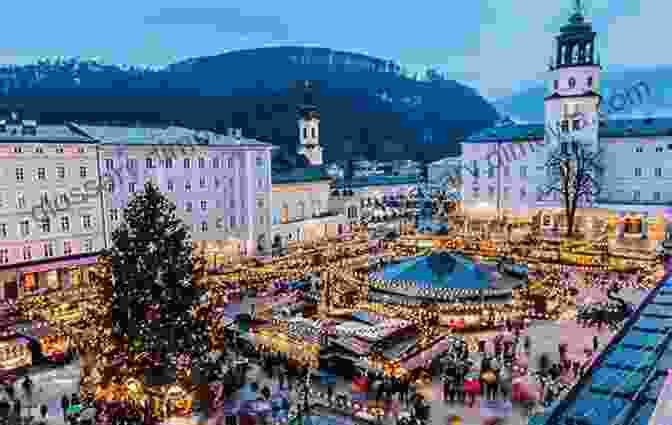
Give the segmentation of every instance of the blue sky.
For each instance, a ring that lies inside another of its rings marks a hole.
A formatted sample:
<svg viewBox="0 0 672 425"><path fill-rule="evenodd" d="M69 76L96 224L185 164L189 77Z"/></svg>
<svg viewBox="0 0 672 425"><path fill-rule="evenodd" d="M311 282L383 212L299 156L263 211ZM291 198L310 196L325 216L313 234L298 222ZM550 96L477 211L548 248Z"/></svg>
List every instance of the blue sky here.
<svg viewBox="0 0 672 425"><path fill-rule="evenodd" d="M553 37L569 17L574 0L427 0L420 2L367 0L341 0L332 2L288 0L277 1L151 0L116 0L111 2L67 0L61 2L3 2L3 23L0 27L0 63L27 63L39 57L64 56L99 57L105 62L162 65L189 57L213 55L232 50L278 45L311 45L370 54L377 57L397 60L413 70L421 70L430 65L436 65L455 79L475 87L485 96L492 99L530 86L530 82L543 77L553 45ZM661 0L584 0L588 16L597 32L602 61L612 72L621 64L640 67L668 64L670 60L663 47L652 44L668 26L672 3Z"/></svg>

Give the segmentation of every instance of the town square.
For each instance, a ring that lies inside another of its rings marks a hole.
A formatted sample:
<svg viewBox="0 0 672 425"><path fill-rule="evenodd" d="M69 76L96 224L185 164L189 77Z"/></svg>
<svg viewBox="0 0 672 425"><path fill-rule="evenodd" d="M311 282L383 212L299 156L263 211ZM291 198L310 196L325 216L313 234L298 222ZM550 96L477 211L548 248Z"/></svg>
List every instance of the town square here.
<svg viewBox="0 0 672 425"><path fill-rule="evenodd" d="M479 65L477 89L431 66L421 74L394 61L319 47L269 46L181 60L162 67L110 65L94 59L38 59L26 65L0 66L0 424L204 424L536 425L667 424L672 377L672 194L669 190L672 119L664 116L661 85L653 71L639 73L614 89L614 77L599 51L615 52L598 38L615 12L576 0L545 6L560 18L533 22L537 9L511 16L499 5L479 9L479 50L497 44L498 63L486 62L484 54L463 53L465 70ZM143 19L143 29L195 24L199 15L223 37L240 23L241 44L258 32L284 35L285 29L270 16L246 16L235 8L167 9ZM530 62L542 72L538 87L502 90L498 72L518 66L539 52L551 54L548 62ZM515 39L492 42L484 29L496 11L499 21L527 16L524 50ZM302 7L301 21L323 27L338 13ZM452 20L442 31L470 22L470 5L438 14ZM402 13L409 40L432 18L426 7L420 20ZM513 116L513 98L519 106L530 99L542 121ZM217 38L190 31L175 33L193 48ZM173 59L179 47L172 41L165 47ZM380 31L367 22L367 41ZM417 56L445 48L416 48ZM466 30L441 39L466 39ZM393 4L375 13L389 18ZM536 49L537 38L554 46Z"/></svg>

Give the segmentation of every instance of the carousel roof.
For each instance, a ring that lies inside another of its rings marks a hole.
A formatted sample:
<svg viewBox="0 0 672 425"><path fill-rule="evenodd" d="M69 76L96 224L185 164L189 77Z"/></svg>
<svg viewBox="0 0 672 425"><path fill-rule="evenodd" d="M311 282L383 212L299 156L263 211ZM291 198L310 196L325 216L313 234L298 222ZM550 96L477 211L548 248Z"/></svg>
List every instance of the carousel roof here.
<svg viewBox="0 0 672 425"><path fill-rule="evenodd" d="M595 360L592 368L581 379L564 400L557 405L546 419L545 424L568 424L605 425L609 424L624 425L647 424L654 412L661 390L664 386L667 375L672 366L672 275L666 275L646 297L633 315L626 321L622 330L614 336L607 347Z"/></svg>

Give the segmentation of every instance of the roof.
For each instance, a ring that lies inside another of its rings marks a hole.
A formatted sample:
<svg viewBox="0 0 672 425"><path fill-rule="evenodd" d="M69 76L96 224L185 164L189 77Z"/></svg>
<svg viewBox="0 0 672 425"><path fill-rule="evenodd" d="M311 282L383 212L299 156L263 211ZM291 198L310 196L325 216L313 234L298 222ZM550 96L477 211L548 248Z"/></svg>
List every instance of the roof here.
<svg viewBox="0 0 672 425"><path fill-rule="evenodd" d="M329 181L333 179L332 177L328 176L324 168L320 166L307 166L309 167L297 168L292 168L282 171L274 171L272 174L272 184L305 183L323 181Z"/></svg>
<svg viewBox="0 0 672 425"><path fill-rule="evenodd" d="M98 125L92 125L69 123L71 128L98 141L103 144L122 145L148 145L159 144L232 146L250 146L272 148L270 144L247 138L237 138L233 136L220 134L209 131L200 131L178 126L151 126L147 125L134 127L130 126Z"/></svg>
<svg viewBox="0 0 672 425"><path fill-rule="evenodd" d="M653 118L627 119L609 120L600 124L599 133L599 138L619 137L617 138L634 137L672 136L672 118L666 117ZM522 124L504 127L489 128L467 138L464 142L469 143L542 139L544 136L544 123L536 124Z"/></svg>
<svg viewBox="0 0 672 425"><path fill-rule="evenodd" d="M563 401L554 408L546 419L545 424L628 425L647 424L655 408L658 397L668 372L672 367L672 276L668 273L646 297L633 315L626 321L622 330L615 335L605 350L597 357L591 370L584 375Z"/></svg>
<svg viewBox="0 0 672 425"><path fill-rule="evenodd" d="M16 134L12 134L12 126L8 124L6 132L0 132L0 143L15 143L19 142L28 143L76 143L80 144L85 143L95 143L95 140L87 136L74 131L65 125L43 125L35 126L35 134L21 134L21 130L20 126L13 126L17 130Z"/></svg>
<svg viewBox="0 0 672 425"><path fill-rule="evenodd" d="M399 185L418 184L418 177L410 175L412 176L370 176L358 178L353 178L349 183L342 179L335 180L335 188L352 187L380 186L385 185Z"/></svg>

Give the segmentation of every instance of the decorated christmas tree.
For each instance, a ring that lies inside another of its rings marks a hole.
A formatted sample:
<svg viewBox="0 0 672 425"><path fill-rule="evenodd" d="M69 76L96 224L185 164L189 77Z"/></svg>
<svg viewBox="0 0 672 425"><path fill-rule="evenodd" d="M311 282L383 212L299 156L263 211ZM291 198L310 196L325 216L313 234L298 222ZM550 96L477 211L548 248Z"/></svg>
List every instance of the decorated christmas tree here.
<svg viewBox="0 0 672 425"><path fill-rule="evenodd" d="M207 383L202 380L208 360L207 293L202 286L205 269L203 259L192 259L192 248L187 228L175 214L175 206L152 185L147 183L144 191L133 197L124 210L122 225L112 233L112 249L100 258L95 273L94 285L96 296L84 313L91 325L99 330L93 340L92 355L87 356L93 365L90 372L97 377L94 386L98 400L102 397L127 400L140 399L160 387L177 385L196 398L203 399L201 394L207 394ZM154 406L154 416L163 408Z"/></svg>

